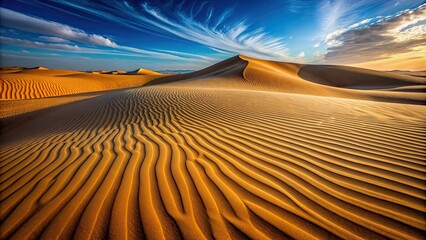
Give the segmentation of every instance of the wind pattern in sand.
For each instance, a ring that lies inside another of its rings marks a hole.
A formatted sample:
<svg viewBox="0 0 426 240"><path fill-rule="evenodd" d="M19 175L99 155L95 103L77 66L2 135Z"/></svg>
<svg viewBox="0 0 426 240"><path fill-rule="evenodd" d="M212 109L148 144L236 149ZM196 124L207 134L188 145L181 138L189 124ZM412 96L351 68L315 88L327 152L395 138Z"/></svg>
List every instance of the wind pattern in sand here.
<svg viewBox="0 0 426 240"><path fill-rule="evenodd" d="M238 60L238 66L230 67L228 73L219 78L205 77L118 91L65 105L21 123L4 134L0 154L0 203L1 239L142 239L357 239L423 239L425 230L426 131L424 106L333 97L288 93L259 80L252 85L256 71L246 62ZM239 86L251 86L238 89L236 81L243 82ZM229 86L219 87L225 80ZM367 96L363 93L354 97ZM350 92L355 90L337 90Z"/></svg>

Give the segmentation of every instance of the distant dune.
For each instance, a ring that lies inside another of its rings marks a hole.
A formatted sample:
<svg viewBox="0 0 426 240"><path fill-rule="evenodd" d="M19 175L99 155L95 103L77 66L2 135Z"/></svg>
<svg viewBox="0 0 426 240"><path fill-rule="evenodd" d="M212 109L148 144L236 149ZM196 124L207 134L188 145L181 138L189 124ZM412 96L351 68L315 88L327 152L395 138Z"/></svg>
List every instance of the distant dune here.
<svg viewBox="0 0 426 240"><path fill-rule="evenodd" d="M159 73L151 70L145 69L139 68L141 69L137 69L128 73L129 74L144 75L162 75Z"/></svg>
<svg viewBox="0 0 426 240"><path fill-rule="evenodd" d="M103 91L141 86L161 75L155 74L149 74L134 76L122 76L126 72L121 70L109 72L109 74L103 74L103 71L95 72L103 75L66 70L50 70L38 67L31 69L16 69L12 70L4 69L1 76L1 99L29 99L68 95L82 93Z"/></svg>
<svg viewBox="0 0 426 240"><path fill-rule="evenodd" d="M0 139L0 218L1 224L0 239L213 239L424 239L426 206L426 129L425 78L339 66L319 66L267 61L241 56L237 56L200 71L172 76L91 74L58 70L25 70L2 74L0 122L3 130Z"/></svg>

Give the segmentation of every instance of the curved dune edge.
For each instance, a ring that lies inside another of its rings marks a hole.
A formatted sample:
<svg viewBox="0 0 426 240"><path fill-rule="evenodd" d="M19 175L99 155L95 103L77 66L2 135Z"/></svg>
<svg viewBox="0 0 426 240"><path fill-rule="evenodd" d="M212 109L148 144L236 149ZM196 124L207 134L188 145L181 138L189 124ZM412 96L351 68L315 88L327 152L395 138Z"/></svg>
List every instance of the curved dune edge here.
<svg viewBox="0 0 426 240"><path fill-rule="evenodd" d="M426 110L423 106L269 92L226 89L178 87L171 84L126 90L67 105L21 124L1 135L0 162L0 201L1 239L71 238L80 239L139 239L145 237L149 239L245 239L339 239L422 239L426 228L424 220L426 209L425 204L426 149L424 122Z"/></svg>

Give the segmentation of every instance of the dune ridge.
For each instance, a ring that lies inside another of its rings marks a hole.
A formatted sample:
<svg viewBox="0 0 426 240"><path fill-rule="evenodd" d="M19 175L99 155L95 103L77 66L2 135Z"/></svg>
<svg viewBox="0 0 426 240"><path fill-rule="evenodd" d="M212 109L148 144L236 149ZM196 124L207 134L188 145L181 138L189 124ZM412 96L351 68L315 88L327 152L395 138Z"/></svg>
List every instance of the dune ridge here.
<svg viewBox="0 0 426 240"><path fill-rule="evenodd" d="M407 103L405 98L393 99L404 103L365 100L352 92L368 92L372 90L349 89L316 83L298 77L304 65L270 62L238 56L198 72L158 78L141 87L110 92L88 99L46 109L43 113L9 127L0 135L0 239L142 239L423 239L426 230L425 215L426 145L425 106ZM315 88L322 93L314 96ZM407 82L406 86L421 85ZM20 101L39 101L43 99Z"/></svg>

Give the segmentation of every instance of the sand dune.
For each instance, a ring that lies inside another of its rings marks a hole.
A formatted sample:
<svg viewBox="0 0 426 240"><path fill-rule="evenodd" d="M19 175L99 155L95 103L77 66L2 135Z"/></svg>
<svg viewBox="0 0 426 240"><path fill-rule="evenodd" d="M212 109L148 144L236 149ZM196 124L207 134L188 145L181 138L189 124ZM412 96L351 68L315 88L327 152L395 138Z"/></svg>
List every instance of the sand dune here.
<svg viewBox="0 0 426 240"><path fill-rule="evenodd" d="M394 102L424 104L426 97L426 80L423 78L357 68L340 66L324 66L306 65L268 61L241 56L237 56L197 72L161 78L152 81L148 85L167 83L176 86L194 86L206 88L218 88L272 91L300 94L370 100Z"/></svg>
<svg viewBox="0 0 426 240"><path fill-rule="evenodd" d="M426 151L425 106L387 102L360 100L371 91L332 86L299 76L305 65L269 62L243 57L236 57L198 72L155 79L143 87L117 91L56 107L6 128L0 139L0 203L1 239L106 239L248 239L424 239L426 204ZM403 86L422 86L415 81ZM395 91L400 94L423 93ZM386 90L373 90L380 93L393 92ZM405 101L403 96L392 100Z"/></svg>
<svg viewBox="0 0 426 240"><path fill-rule="evenodd" d="M104 70L92 71L89 73L98 74L103 74L122 75L161 75L160 73L147 69L140 68L133 71L127 72L124 70L118 70L112 71Z"/></svg>
<svg viewBox="0 0 426 240"><path fill-rule="evenodd" d="M66 70L59 70L21 69L23 70L6 73L1 72L1 99L29 99L49 97L91 92L95 92L118 89L141 86L158 77L157 75L148 75L128 76L105 74L100 75Z"/></svg>
<svg viewBox="0 0 426 240"><path fill-rule="evenodd" d="M126 73L129 74L144 75L162 75L159 73L151 70L145 69L144 69L141 68L137 69L133 71Z"/></svg>

